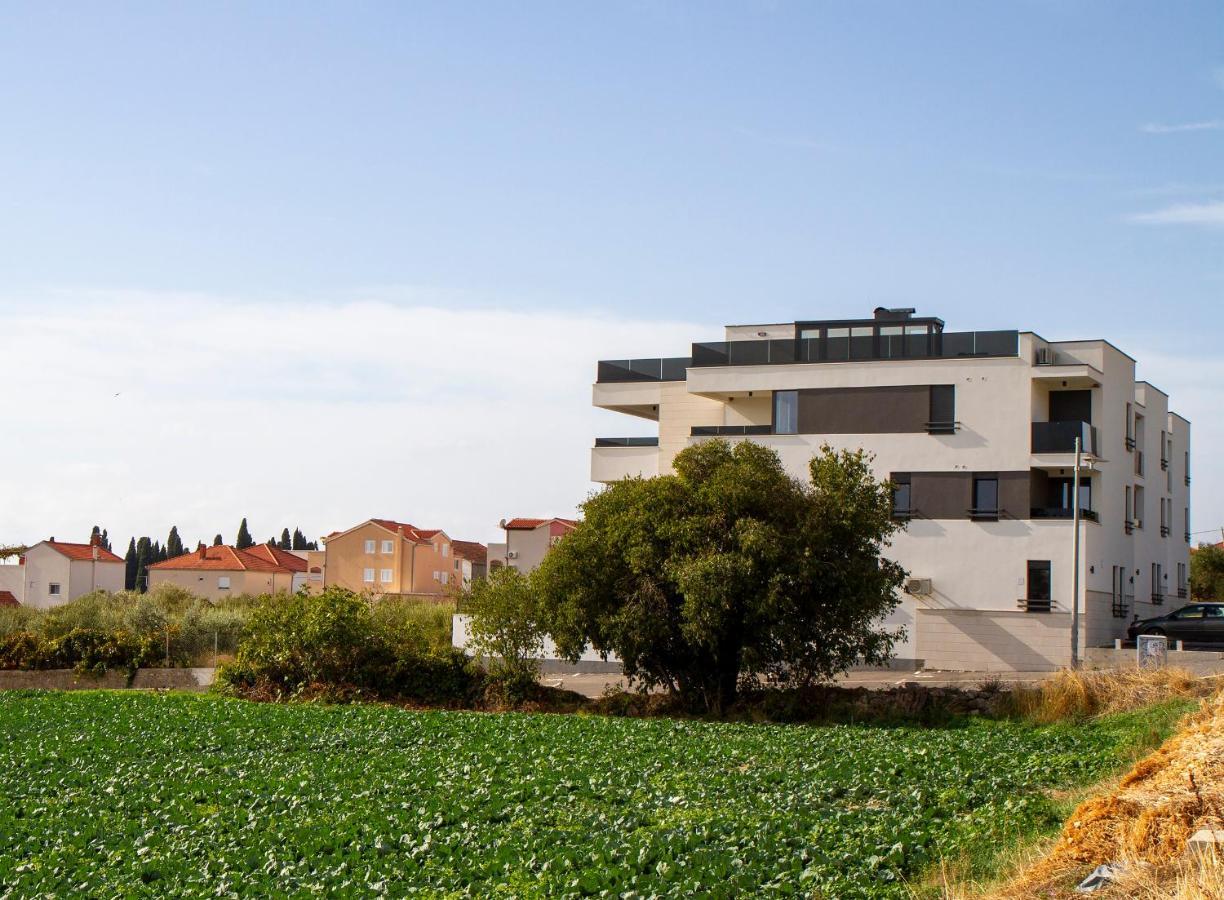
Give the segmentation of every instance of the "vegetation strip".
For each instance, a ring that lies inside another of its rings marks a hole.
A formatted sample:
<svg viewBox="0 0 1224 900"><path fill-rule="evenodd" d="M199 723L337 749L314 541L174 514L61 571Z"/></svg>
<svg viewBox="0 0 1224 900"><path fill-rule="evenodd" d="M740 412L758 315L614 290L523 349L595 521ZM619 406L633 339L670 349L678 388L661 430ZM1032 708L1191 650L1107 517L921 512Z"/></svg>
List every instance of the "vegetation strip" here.
<svg viewBox="0 0 1224 900"><path fill-rule="evenodd" d="M592 895L905 897L907 882L936 861L1057 824L1059 813L1048 792L1095 780L1115 768L1152 716L1132 713L1073 726L978 720L941 728L847 726L799 727L568 716L404 711L388 707L257 704L219 697L98 692L52 694L15 692L0 695L0 827L7 838L0 852L0 880L13 895L140 896L362 894L550 897Z"/></svg>

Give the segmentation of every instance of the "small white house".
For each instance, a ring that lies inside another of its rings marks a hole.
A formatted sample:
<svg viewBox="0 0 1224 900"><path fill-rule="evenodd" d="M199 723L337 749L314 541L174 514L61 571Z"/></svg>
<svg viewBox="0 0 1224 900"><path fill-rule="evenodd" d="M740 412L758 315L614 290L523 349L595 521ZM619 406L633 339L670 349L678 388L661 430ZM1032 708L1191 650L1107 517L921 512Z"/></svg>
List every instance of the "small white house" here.
<svg viewBox="0 0 1224 900"><path fill-rule="evenodd" d="M101 546L95 537L92 542L84 544L46 540L29 548L21 559L23 593L17 595L20 602L27 606L43 609L57 606L96 590L114 592L123 590L125 585L125 563L122 558Z"/></svg>

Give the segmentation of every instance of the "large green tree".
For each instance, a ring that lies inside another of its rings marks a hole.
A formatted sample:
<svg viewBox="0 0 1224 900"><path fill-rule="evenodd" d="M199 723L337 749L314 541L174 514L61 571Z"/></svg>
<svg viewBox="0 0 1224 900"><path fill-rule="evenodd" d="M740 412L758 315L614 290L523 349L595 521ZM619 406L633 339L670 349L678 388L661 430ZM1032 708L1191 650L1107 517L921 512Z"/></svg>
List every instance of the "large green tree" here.
<svg viewBox="0 0 1224 900"><path fill-rule="evenodd" d="M172 526L168 536L165 552L167 558L173 558L184 554L184 547L176 526Z"/></svg>
<svg viewBox="0 0 1224 900"><path fill-rule="evenodd" d="M884 627L880 621L897 606L904 570L881 555L898 526L891 517L891 485L873 478L866 453L824 449L810 461L807 483L788 476L775 452L756 443L712 440L684 450L674 459L675 474L616 482L584 503L584 521L555 547L532 578L541 596L541 616L562 654L575 661L585 645L619 656L628 675L646 685L673 689L695 706L720 714L733 702L743 676L763 676L797 682L829 678L858 662L884 663L904 631Z"/></svg>
<svg viewBox="0 0 1224 900"><path fill-rule="evenodd" d="M1192 597L1195 601L1224 600L1224 546L1204 544L1190 552L1190 585Z"/></svg>
<svg viewBox="0 0 1224 900"><path fill-rule="evenodd" d="M236 549L245 549L254 546L255 542L251 536L245 516L241 522L235 544Z"/></svg>

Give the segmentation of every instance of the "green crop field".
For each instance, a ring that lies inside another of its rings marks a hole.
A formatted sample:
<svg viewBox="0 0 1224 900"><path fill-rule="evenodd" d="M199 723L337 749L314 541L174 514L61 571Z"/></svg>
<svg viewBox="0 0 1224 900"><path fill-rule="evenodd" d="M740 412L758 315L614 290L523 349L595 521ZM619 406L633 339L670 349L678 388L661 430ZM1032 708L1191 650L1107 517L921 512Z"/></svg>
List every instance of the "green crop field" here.
<svg viewBox="0 0 1224 900"><path fill-rule="evenodd" d="M1056 812L1044 789L1090 781L1116 766L1143 719L1132 715L1078 727L1042 727L982 721L944 729L740 725L577 716L414 712L371 706L264 705L212 697L131 692L23 693L0 694L0 875L6 896L495 896L751 896L904 897L905 882L943 856L973 851L1053 823Z"/></svg>

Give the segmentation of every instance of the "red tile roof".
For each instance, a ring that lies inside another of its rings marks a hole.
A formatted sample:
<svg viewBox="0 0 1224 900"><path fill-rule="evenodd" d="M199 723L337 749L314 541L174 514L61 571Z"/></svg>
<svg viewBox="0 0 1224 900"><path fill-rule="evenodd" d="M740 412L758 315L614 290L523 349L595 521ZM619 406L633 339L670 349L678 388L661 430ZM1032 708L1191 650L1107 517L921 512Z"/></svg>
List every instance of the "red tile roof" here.
<svg viewBox="0 0 1224 900"><path fill-rule="evenodd" d="M548 523L558 523L567 526L572 529L578 525L577 521L558 517L551 518L515 518L506 521L503 527L508 530L528 530L536 528Z"/></svg>
<svg viewBox="0 0 1224 900"><path fill-rule="evenodd" d="M78 561L88 561L93 559L93 545L86 543L72 543L48 540L43 543L71 560ZM123 558L102 547L98 547L98 560L103 562L118 563L124 563Z"/></svg>
<svg viewBox="0 0 1224 900"><path fill-rule="evenodd" d="M16 607L21 605L12 592L5 590L0 590L0 607Z"/></svg>
<svg viewBox="0 0 1224 900"><path fill-rule="evenodd" d="M397 532L402 529L405 538L418 543L427 543L437 534L441 533L441 529L421 529L410 524L384 519L371 519L370 521L391 532Z"/></svg>
<svg viewBox="0 0 1224 900"><path fill-rule="evenodd" d="M281 548L266 544L262 544L247 549L245 552L249 555L257 556L273 565L277 565L294 572L305 572L308 564L304 558Z"/></svg>
<svg viewBox="0 0 1224 900"><path fill-rule="evenodd" d="M149 570L206 570L229 571L267 571L277 573L291 573L305 570L306 564L300 557L263 545L242 550L226 545L219 545L195 550L150 566ZM297 563L279 559L278 553L294 559Z"/></svg>
<svg viewBox="0 0 1224 900"><path fill-rule="evenodd" d="M481 543L468 541L454 540L452 544L455 555L459 557L475 563L484 563L487 559L487 547Z"/></svg>

